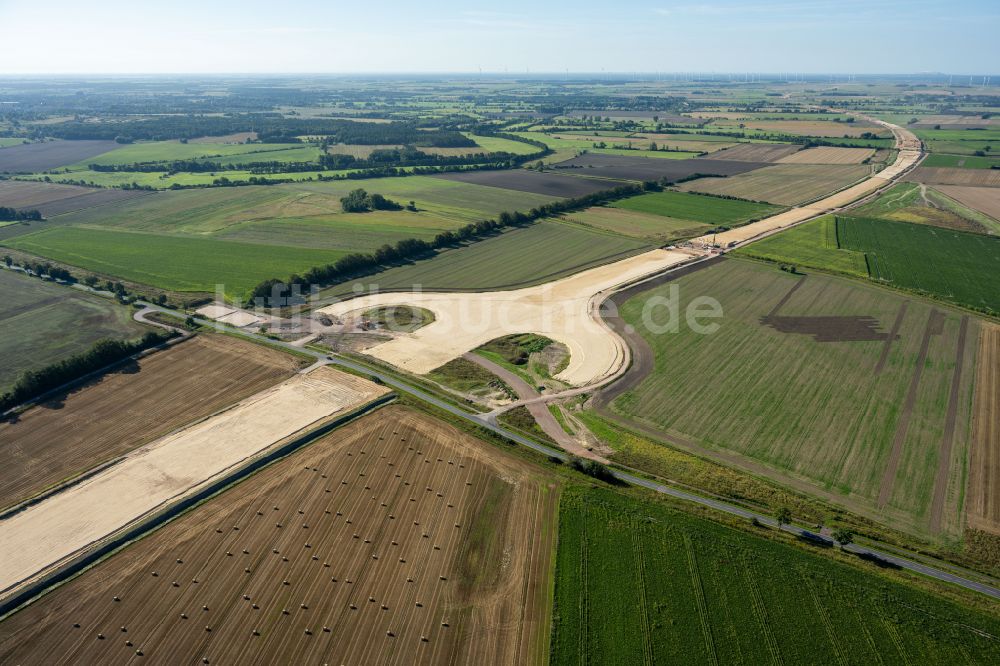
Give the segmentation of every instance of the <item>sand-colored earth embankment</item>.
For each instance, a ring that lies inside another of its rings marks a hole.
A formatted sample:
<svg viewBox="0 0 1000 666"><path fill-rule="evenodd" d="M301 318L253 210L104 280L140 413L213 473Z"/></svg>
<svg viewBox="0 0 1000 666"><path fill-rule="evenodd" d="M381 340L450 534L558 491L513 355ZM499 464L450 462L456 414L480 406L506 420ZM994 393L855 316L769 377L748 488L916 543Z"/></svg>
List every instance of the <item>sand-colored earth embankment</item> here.
<svg viewBox="0 0 1000 666"><path fill-rule="evenodd" d="M658 249L620 261L591 269L557 281L525 289L476 293L439 293L409 292L369 294L323 308L320 312L340 317L355 311L394 305L418 306L434 312L435 321L415 332L372 347L366 353L410 372L424 374L493 339L515 333L535 333L565 344L570 352L570 363L556 378L574 385L590 385L615 374L627 360L628 352L623 342L595 314L600 295L609 290L689 261L697 255L683 251Z"/></svg>
<svg viewBox="0 0 1000 666"><path fill-rule="evenodd" d="M328 367L321 367L256 394L215 415L155 441L126 455L121 461L86 480L0 521L0 594L6 592L144 516L188 494L278 444L301 435L344 412L364 404L387 392L385 388Z"/></svg>

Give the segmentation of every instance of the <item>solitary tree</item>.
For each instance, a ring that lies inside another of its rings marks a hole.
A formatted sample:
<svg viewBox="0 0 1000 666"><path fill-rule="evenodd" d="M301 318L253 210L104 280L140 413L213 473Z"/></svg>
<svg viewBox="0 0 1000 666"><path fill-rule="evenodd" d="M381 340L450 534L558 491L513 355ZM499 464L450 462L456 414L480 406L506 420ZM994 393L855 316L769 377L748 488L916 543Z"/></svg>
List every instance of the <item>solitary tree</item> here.
<svg viewBox="0 0 1000 666"><path fill-rule="evenodd" d="M4 262L7 267L10 268L13 262L13 261L10 255L5 255L4 258Z"/></svg>
<svg viewBox="0 0 1000 666"><path fill-rule="evenodd" d="M835 528L832 537L843 547L853 542L854 535L852 531L844 527Z"/></svg>
<svg viewBox="0 0 1000 666"><path fill-rule="evenodd" d="M779 527L785 525L790 524L792 518L791 511L786 507L781 507L778 511L776 515L776 519L778 523Z"/></svg>

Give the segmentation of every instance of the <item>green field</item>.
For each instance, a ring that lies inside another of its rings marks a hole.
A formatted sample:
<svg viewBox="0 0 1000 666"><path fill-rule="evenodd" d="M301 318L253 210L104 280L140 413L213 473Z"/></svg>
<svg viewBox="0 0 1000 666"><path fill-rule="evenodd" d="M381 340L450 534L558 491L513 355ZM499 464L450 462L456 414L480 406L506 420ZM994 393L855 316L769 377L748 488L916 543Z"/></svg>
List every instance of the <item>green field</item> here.
<svg viewBox="0 0 1000 666"><path fill-rule="evenodd" d="M5 294L0 309L0 321L4 334L0 339L0 392L7 391L22 372L40 368L86 350L101 338L123 339L137 337L150 329L133 321L131 310L110 300L65 286L28 277L14 271L0 269L0 289Z"/></svg>
<svg viewBox="0 0 1000 666"><path fill-rule="evenodd" d="M207 238L198 238L63 226L6 240L4 244L15 249L106 275L171 291L215 293L217 285L221 285L228 296L241 297L254 286L264 279L304 272L310 267L331 263L345 253L336 251L224 241Z"/></svg>
<svg viewBox="0 0 1000 666"><path fill-rule="evenodd" d="M714 226L733 226L766 217L780 211L780 207L770 205L674 191L664 191L640 195L615 202L611 206L682 220L687 220Z"/></svg>
<svg viewBox="0 0 1000 666"><path fill-rule="evenodd" d="M921 163L921 167L950 167L984 169L988 169L996 167L1000 167L1000 157L985 157L965 155L957 155L938 153L928 155Z"/></svg>
<svg viewBox="0 0 1000 666"><path fill-rule="evenodd" d="M1000 312L1000 238L892 220L848 217L825 217L753 243L739 253L775 261L854 274L926 294L955 304L986 311Z"/></svg>
<svg viewBox="0 0 1000 666"><path fill-rule="evenodd" d="M763 201L785 206L791 206L814 200L844 188L865 177L871 170L867 165L830 165L776 164L726 178L701 178L681 184L679 190L735 197L757 201Z"/></svg>
<svg viewBox="0 0 1000 666"><path fill-rule="evenodd" d="M91 210L78 211L55 218L61 224L190 236L344 251L371 251L385 243L393 243L403 238L432 239L437 233L494 216L504 210L527 209L554 200L550 197L427 177L414 176L359 182L349 181L273 186L255 186L235 188L211 188L162 192ZM365 187L404 204L414 201L419 211L374 211L362 214L347 214L342 211L340 198L356 187Z"/></svg>
<svg viewBox="0 0 1000 666"><path fill-rule="evenodd" d="M27 139L21 138L0 137L0 148L19 145L23 144Z"/></svg>
<svg viewBox="0 0 1000 666"><path fill-rule="evenodd" d="M424 289L470 291L516 288L549 281L647 249L649 245L641 241L591 230L573 224L554 221L543 221L524 228L511 230L497 236L468 246L446 251L431 259L390 269L354 282L339 285L322 293L323 297L338 297L353 294L355 289L408 290L417 285Z"/></svg>
<svg viewBox="0 0 1000 666"><path fill-rule="evenodd" d="M619 309L625 321L635 327L652 349L656 367L638 386L610 403L613 416L660 440L762 474L839 503L857 512L915 531L926 531L953 374L962 314L944 310L939 334L931 319L932 305L861 283L820 274L793 276L771 265L729 259L678 279L681 314L694 297L708 296L720 302L724 314L715 333L699 335L682 321L677 332L657 334L644 324L644 307L652 296L670 297L670 283L632 297ZM959 387L953 455L946 465L956 471L942 516L944 528L953 534L961 531L961 476L970 418L971 373L964 373ZM878 500L900 422L903 405L914 378L926 330L931 332L898 465L883 508ZM972 367L979 320L970 317L963 356L965 367ZM897 339L887 348L884 335L901 315ZM666 308L649 312L653 323L665 323ZM761 319L774 314L781 316L767 324ZM873 330L858 318L872 318ZM772 310L787 297L778 314Z"/></svg>
<svg viewBox="0 0 1000 666"><path fill-rule="evenodd" d="M927 226L859 218L840 218L838 230L841 247L866 254L871 278L895 285L924 292L957 304L1000 313L1000 238L932 228Z"/></svg>
<svg viewBox="0 0 1000 666"><path fill-rule="evenodd" d="M840 248L837 241L836 219L832 216L825 216L818 219L795 227L785 232L774 235L737 250L737 254L778 262L795 264L801 267L817 268L864 278L869 277L864 254Z"/></svg>
<svg viewBox="0 0 1000 666"><path fill-rule="evenodd" d="M307 147L302 144L275 144L182 143L178 141L160 141L129 144L115 150L89 159L69 168L85 169L91 164L105 166L152 162L159 162L244 155L248 156L235 161L302 161L298 159L283 159L284 152L291 150L298 152Z"/></svg>
<svg viewBox="0 0 1000 666"><path fill-rule="evenodd" d="M855 566L833 561L829 556L761 537L668 508L664 503L630 497L602 488L567 487L561 495L551 661L552 665L681 663L688 664L823 664L827 663L912 664L996 663L1000 656L1000 623L995 617L889 579L870 564Z"/></svg>
<svg viewBox="0 0 1000 666"><path fill-rule="evenodd" d="M466 133L484 152L505 152L517 155L529 154L538 152L539 148L525 143L499 137L480 136ZM469 149L475 152L480 152L473 149Z"/></svg>

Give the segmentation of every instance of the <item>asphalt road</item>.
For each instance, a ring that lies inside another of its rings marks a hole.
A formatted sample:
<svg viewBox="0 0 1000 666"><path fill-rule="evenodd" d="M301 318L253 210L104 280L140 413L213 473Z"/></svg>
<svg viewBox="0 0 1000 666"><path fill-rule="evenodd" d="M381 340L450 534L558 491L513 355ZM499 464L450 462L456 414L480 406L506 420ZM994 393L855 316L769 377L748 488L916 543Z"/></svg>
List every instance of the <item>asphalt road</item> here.
<svg viewBox="0 0 1000 666"><path fill-rule="evenodd" d="M484 416L468 412L389 375L350 360L267 338L256 333L240 331L203 319L195 318L202 325L222 328L230 332L271 345L312 356L324 363L345 368L377 379L387 386L410 395L462 419L469 421L494 433L544 455L568 461L570 456L565 452L543 445L489 422ZM702 496L613 469L614 476L625 483L646 488L680 500L697 504L750 521L755 518L763 525L775 527L809 541L835 546L836 542L831 538L794 525L781 525L773 518L718 499ZM918 560L850 543L843 550L886 564L959 586L1000 600L1000 589L950 571L943 562L939 567ZM161 311L176 316L177 312L148 304L148 309Z"/></svg>

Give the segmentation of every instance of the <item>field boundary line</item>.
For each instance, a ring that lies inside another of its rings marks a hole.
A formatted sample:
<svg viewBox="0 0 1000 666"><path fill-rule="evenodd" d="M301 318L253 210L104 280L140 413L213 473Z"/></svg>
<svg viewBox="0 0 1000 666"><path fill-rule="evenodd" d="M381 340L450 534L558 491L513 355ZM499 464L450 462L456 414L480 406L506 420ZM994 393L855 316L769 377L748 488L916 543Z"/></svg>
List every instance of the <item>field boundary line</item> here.
<svg viewBox="0 0 1000 666"><path fill-rule="evenodd" d="M743 573L750 593L753 612L757 620L774 664L784 664L779 646L771 630L766 607L761 596L755 577L757 572L748 555L743 552Z"/></svg>
<svg viewBox="0 0 1000 666"><path fill-rule="evenodd" d="M839 664L846 666L847 662L838 642L834 628L828 614L819 597L814 584L807 571L800 569L798 573L807 589L820 617L822 623L829 639Z"/></svg>
<svg viewBox="0 0 1000 666"><path fill-rule="evenodd" d="M908 308L909 301L905 300L901 305L887 338L878 362L874 370L875 375L881 374L887 361L893 343L898 336L898 333ZM867 264L867 254L866 256L866 266Z"/></svg>
<svg viewBox="0 0 1000 666"><path fill-rule="evenodd" d="M946 417L939 456L931 505L930 528L932 532L941 532L944 508L947 492L959 402L969 320L969 315L964 315L961 320L958 336L955 365L951 384Z"/></svg>
<svg viewBox="0 0 1000 666"><path fill-rule="evenodd" d="M903 407L900 413L892 446L880 486L877 504L880 509L884 508L891 496L901 459L909 424L916 402L924 366L927 358L931 337L938 334L939 324L944 318L944 313L936 309L932 308L926 323L921 345Z"/></svg>
<svg viewBox="0 0 1000 666"><path fill-rule="evenodd" d="M706 601L702 579L698 570L697 558L690 535L685 531L683 537L687 555L689 574L699 616L703 637L710 661L717 666L719 663L718 656L712 633L711 624Z"/></svg>
<svg viewBox="0 0 1000 666"><path fill-rule="evenodd" d="M891 641L896 648L903 662L909 666L911 662L906 652L901 638L893 623L887 620L880 604L876 604L876 612L879 619Z"/></svg>
<svg viewBox="0 0 1000 666"><path fill-rule="evenodd" d="M651 634L649 620L645 581L646 560L641 537L641 526L632 521L631 535L639 576L638 586L640 601L640 615L644 661L648 666L652 666L655 662L650 639Z"/></svg>

